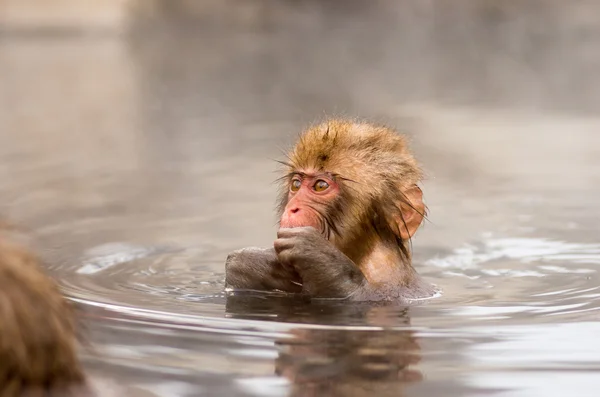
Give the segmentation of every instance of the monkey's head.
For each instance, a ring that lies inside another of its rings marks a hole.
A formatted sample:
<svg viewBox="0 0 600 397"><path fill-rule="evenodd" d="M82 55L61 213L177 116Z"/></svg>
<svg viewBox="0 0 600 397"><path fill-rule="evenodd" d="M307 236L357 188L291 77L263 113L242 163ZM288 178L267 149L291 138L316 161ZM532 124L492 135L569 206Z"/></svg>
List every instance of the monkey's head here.
<svg viewBox="0 0 600 397"><path fill-rule="evenodd" d="M422 222L425 212L421 191L417 184L422 179L422 173L407 146L405 138L389 128L369 124L338 120L331 120L306 130L289 154L280 194L279 214L281 227L313 226L322 232L324 236L358 265L379 244L398 248L402 258L409 262L410 254L406 243L413 235Z"/></svg>

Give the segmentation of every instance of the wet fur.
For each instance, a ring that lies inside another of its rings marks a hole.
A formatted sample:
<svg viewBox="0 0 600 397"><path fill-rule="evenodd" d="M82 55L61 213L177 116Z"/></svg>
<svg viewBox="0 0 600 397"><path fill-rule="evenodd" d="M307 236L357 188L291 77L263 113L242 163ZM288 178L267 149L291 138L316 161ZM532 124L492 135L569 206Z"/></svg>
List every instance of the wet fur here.
<svg viewBox="0 0 600 397"><path fill-rule="evenodd" d="M343 120L331 120L308 129L287 156L285 175L280 180L278 215L279 219L288 201L289 182L298 169L311 169L328 170L340 186L341 193L327 212L318 211L324 221L324 235L329 236L332 232L340 238L339 248L355 262L360 262L361 258L353 247L362 246L369 246L374 238L393 240L406 264L410 265L411 259L409 242L396 237L400 231L390 229L394 218L403 220L402 209L397 203L413 207L402 191L420 182L422 178L422 171L409 150L406 138L390 128L366 123Z"/></svg>
<svg viewBox="0 0 600 397"><path fill-rule="evenodd" d="M279 180L278 215L280 219L288 204L291 180L296 174L326 172L339 187L339 193L322 203L319 195L303 202L306 208L318 214L315 227L280 228L273 249L254 250L250 252L242 250L230 254L226 262L226 286L235 289L259 289L298 292L298 280L302 283L302 293L319 298L345 298L355 300L401 300L431 297L436 290L420 279L412 267L409 237L403 240L402 235L412 235L421 222L421 216L409 226L403 214L412 209L424 217L424 207L420 198L421 191L417 186L422 177L422 172L407 146L406 138L389 128L365 123L341 120L331 120L310 128L302 134L294 147L280 163L284 166L283 176ZM413 205L404 193L417 188L421 211ZM287 280L276 280L287 272L292 272L294 279L293 287L286 286Z"/></svg>
<svg viewBox="0 0 600 397"><path fill-rule="evenodd" d="M55 283L42 272L37 258L26 249L8 240L5 231L0 230L0 397L32 396L72 396L76 388L84 384L84 376L77 355L76 326L71 308Z"/></svg>

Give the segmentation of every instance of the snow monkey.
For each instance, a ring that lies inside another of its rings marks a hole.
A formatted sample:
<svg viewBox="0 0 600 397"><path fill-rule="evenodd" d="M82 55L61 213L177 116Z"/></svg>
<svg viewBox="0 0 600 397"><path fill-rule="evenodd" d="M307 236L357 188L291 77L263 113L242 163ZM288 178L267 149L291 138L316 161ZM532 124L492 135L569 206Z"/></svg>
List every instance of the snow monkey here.
<svg viewBox="0 0 600 397"><path fill-rule="evenodd" d="M423 175L407 144L406 138L390 128L367 123L341 120L331 120L309 128L303 133L284 161L285 175L280 179L281 189L279 204L280 227L272 249L246 248L231 253L226 260L226 287L231 289L274 290L304 294L314 298L341 298L353 300L402 300L432 296L435 288L421 280L411 264L410 240L424 219L426 209L418 185Z"/></svg>

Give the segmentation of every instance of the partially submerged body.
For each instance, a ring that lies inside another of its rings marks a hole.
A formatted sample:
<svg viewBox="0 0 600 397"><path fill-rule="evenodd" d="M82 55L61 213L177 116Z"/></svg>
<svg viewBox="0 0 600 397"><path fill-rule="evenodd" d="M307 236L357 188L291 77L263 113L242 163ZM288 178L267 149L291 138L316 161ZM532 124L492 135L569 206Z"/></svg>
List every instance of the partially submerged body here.
<svg viewBox="0 0 600 397"><path fill-rule="evenodd" d="M412 266L409 242L423 220L425 213L421 190L417 185L421 178L421 172L403 137L389 128L348 121L333 120L308 129L302 136L283 164L288 168L283 178L280 205L280 228L272 249L249 248L236 251L228 256L226 264L226 286L233 289L272 290L304 294L317 298L338 298L356 300L409 300L433 296L437 290L420 278Z"/></svg>
<svg viewBox="0 0 600 397"><path fill-rule="evenodd" d="M226 283L229 288L259 291L277 291L302 294L307 294L316 298L330 298L345 299L357 301L382 301L389 300L400 301L404 303L433 297L438 293L438 289L415 273L410 283L405 284L400 281L389 281L377 283L371 283L363 276L346 277L337 270L332 276L329 284L325 284L322 291L311 291L304 287L302 279L296 271L289 271L279 262L277 254L274 248L249 247L232 252L227 259L227 276ZM325 274L320 274L319 278L324 281L328 279ZM247 268L252 268L253 272L248 272ZM326 267L321 264L314 265Z"/></svg>

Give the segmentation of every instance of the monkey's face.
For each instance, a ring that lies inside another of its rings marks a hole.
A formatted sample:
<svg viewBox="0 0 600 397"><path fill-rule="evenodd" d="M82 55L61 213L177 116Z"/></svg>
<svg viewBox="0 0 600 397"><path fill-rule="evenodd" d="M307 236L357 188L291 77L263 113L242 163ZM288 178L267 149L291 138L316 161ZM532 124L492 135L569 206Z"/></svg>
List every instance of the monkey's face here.
<svg viewBox="0 0 600 397"><path fill-rule="evenodd" d="M305 131L287 156L287 161L280 161L287 173L280 180L282 184L279 203L280 225L285 228L312 226L352 260L358 261L377 245L399 245L406 257L408 252L404 242L412 236L420 224L424 214L421 190L416 186L421 178L421 172L415 160L409 151L404 137L390 129L367 124L336 120L330 120L325 123L312 127Z"/></svg>
<svg viewBox="0 0 600 397"><path fill-rule="evenodd" d="M320 231L324 237L332 242L338 232L336 225L331 217L332 209L340 194L340 187L333 174L326 172L321 172L311 170L303 172L298 171L291 174L288 185L287 200L280 219L280 226L283 228L289 228L311 226Z"/></svg>

